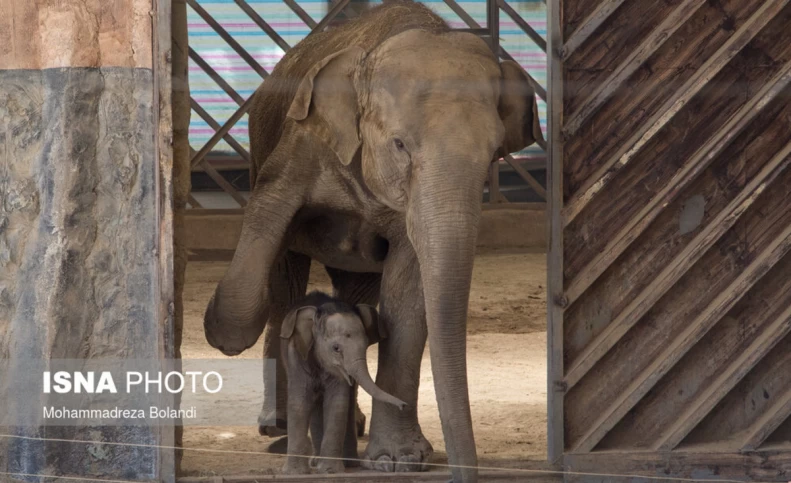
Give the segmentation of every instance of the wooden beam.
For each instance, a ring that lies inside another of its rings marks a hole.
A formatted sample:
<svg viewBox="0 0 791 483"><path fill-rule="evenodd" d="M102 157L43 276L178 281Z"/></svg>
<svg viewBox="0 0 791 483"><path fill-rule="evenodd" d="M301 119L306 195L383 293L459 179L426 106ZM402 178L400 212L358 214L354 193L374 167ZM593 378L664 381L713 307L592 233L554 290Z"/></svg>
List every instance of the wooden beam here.
<svg viewBox="0 0 791 483"><path fill-rule="evenodd" d="M545 200L547 199L547 193L545 188L526 170L510 155L506 155L503 159L518 173L520 177L524 179L539 196Z"/></svg>
<svg viewBox="0 0 791 483"><path fill-rule="evenodd" d="M568 40L559 51L560 60L564 62L568 60L571 56L611 15L623 4L625 0L603 0L598 6L581 24L570 36Z"/></svg>
<svg viewBox="0 0 791 483"><path fill-rule="evenodd" d="M566 227L585 207L635 156L640 150L647 143L693 98L781 11L790 0L767 0L717 51L714 55L699 68L692 77L665 102L650 119L640 125L637 131L626 141L621 144L621 148L595 171L566 205L564 213Z"/></svg>
<svg viewBox="0 0 791 483"><path fill-rule="evenodd" d="M263 78L268 76L267 72L222 26L195 0L187 0L188 4L212 28L247 64Z"/></svg>
<svg viewBox="0 0 791 483"><path fill-rule="evenodd" d="M564 143L560 134L563 116L563 62L558 53L562 44L563 29L561 0L549 0L547 4L548 12L549 61L548 84L549 91L548 106L549 144L547 178L548 225L547 320L547 343L548 365L547 392L548 458L551 463L559 462L563 458L565 446L564 437L564 401L565 391L562 383L564 371L563 340L564 312L562 300L564 287L563 274L563 225L562 221L563 193Z"/></svg>
<svg viewBox="0 0 791 483"><path fill-rule="evenodd" d="M664 208L716 158L755 118L765 107L775 100L780 93L791 83L791 60L781 69L767 84L704 143L661 190L634 216L622 228L592 260L579 273L569 284L565 295L569 305L573 304L647 228L662 212Z"/></svg>
<svg viewBox="0 0 791 483"><path fill-rule="evenodd" d="M218 122L191 97L190 100L191 107L215 132L220 130L221 128ZM222 137L247 163L251 163L251 157L248 151L235 140L230 134L227 134Z"/></svg>
<svg viewBox="0 0 791 483"><path fill-rule="evenodd" d="M606 408L588 431L573 445L572 452L579 453L590 452L604 437L687 352L768 272L791 248L791 225L789 225L745 268L743 272L704 309L632 382L613 404Z"/></svg>
<svg viewBox="0 0 791 483"><path fill-rule="evenodd" d="M545 52L547 52L547 44L543 37L539 34L508 4L506 0L488 0L491 1L496 1L498 6L517 24L523 32Z"/></svg>
<svg viewBox="0 0 791 483"><path fill-rule="evenodd" d="M203 207L194 197L191 193L188 196L188 201L192 208L193 209L202 209Z"/></svg>
<svg viewBox="0 0 791 483"><path fill-rule="evenodd" d="M570 118L564 127L564 135L568 138L574 135L583 123L599 110L604 104L659 48L705 4L707 0L685 0L648 35L643 42L632 51L598 87L591 95L587 97L580 107Z"/></svg>
<svg viewBox="0 0 791 483"><path fill-rule="evenodd" d="M227 193L243 208L247 205L247 201L204 157L201 161L201 163L206 173Z"/></svg>
<svg viewBox="0 0 791 483"><path fill-rule="evenodd" d="M787 451L764 451L747 454L723 451L717 448L703 446L673 452L659 454L649 451L599 451L588 454L569 454L564 457L564 464L569 468L574 468L566 476L565 483L611 482L616 483L665 483L676 482L680 483L729 482L784 482L789 480L789 468L791 468L791 454ZM585 473L603 473L611 475L634 475L626 477L616 477L604 475L593 479Z"/></svg>
<svg viewBox="0 0 791 483"><path fill-rule="evenodd" d="M244 0L235 0L236 3L253 21L257 25L285 52L290 50L290 46L266 21Z"/></svg>
<svg viewBox="0 0 791 483"><path fill-rule="evenodd" d="M252 104L253 100L255 96L251 95L244 103L225 123L193 157L191 160L191 166L193 167L201 162L204 158L230 130L247 112Z"/></svg>
<svg viewBox="0 0 791 483"><path fill-rule="evenodd" d="M772 433L785 421L791 416L791 387L780 396L782 397L768 409L761 416L749 429L746 436L743 441L741 451L746 452L757 450Z"/></svg>
<svg viewBox="0 0 791 483"><path fill-rule="evenodd" d="M669 451L675 448L703 419L750 371L759 361L763 359L776 344L791 331L791 306L789 306L736 358L732 360L725 369L718 373L716 378L675 421L673 425L664 432L653 447L655 451Z"/></svg>
<svg viewBox="0 0 791 483"><path fill-rule="evenodd" d="M217 483L216 478L220 478L223 483L253 483L272 482L295 483L321 482L352 483L360 482L369 483L431 482L447 482L450 474L445 471L387 473L364 471L334 474L278 475L259 475L212 477L184 477L178 478L177 483ZM514 470L504 469L502 470L481 470L478 477L482 481L494 483L517 481L522 482L528 479L532 482L538 483L563 482L562 474L547 470Z"/></svg>
<svg viewBox="0 0 791 483"><path fill-rule="evenodd" d="M711 247L724 233L732 227L741 216L755 201L769 184L784 170L791 164L791 141L778 154L773 157L733 200L714 217L660 273L653 282L644 288L614 320L592 341L587 345L566 374L565 381L569 388L577 384L584 376L648 311Z"/></svg>

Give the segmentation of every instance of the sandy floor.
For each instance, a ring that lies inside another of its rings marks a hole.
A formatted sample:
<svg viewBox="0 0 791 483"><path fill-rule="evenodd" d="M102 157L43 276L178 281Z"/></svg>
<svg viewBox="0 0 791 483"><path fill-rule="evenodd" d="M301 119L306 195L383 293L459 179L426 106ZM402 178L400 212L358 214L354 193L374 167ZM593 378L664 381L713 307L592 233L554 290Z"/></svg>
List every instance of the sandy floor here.
<svg viewBox="0 0 791 483"><path fill-rule="evenodd" d="M545 258L543 254L503 252L490 252L477 256L470 300L468 351L470 392L476 439L481 466L518 467L520 462L544 459L546 450L546 395ZM225 454L185 451L182 465L184 475L220 475L267 474L278 471L283 461L279 455L262 455L274 439L258 436L257 427L203 427L185 426L184 431L184 447L260 452L252 455ZM225 358L207 344L203 336L202 317L205 306L228 264L222 262L195 262L188 265L185 299L185 327L182 354L185 359ZM427 350L422 364L419 417L423 431L435 450L432 464L446 461ZM315 263L309 288L327 288L329 282L322 268ZM360 404L370 421L371 397L361 391ZM258 345L238 357L262 358L263 348L260 340ZM371 372L375 374L375 353L369 353ZM367 443L367 435L360 442L361 452Z"/></svg>

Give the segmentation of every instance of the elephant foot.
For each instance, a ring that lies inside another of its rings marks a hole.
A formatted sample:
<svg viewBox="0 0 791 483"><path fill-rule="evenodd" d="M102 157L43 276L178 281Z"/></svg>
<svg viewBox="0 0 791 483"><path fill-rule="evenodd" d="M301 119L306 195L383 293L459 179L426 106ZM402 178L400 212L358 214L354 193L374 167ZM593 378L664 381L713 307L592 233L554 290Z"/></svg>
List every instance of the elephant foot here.
<svg viewBox="0 0 791 483"><path fill-rule="evenodd" d="M413 430L396 432L371 432L370 441L362 458L362 466L367 469L385 472L412 472L428 470L428 461L433 453L433 448L423 435L418 428Z"/></svg>
<svg viewBox="0 0 791 483"><path fill-rule="evenodd" d="M308 459L304 458L295 458L296 461L288 460L283 467L281 473L287 475L291 475L310 474L310 468L308 463Z"/></svg>
<svg viewBox="0 0 791 483"><path fill-rule="evenodd" d="M276 437L287 435L287 421L284 414L279 414L275 411L262 411L259 416L258 420L259 428L259 434L263 436Z"/></svg>
<svg viewBox="0 0 791 483"><path fill-rule="evenodd" d="M319 459L316 465L316 472L318 473L329 474L342 473L345 471L343 461L339 460L335 460Z"/></svg>
<svg viewBox="0 0 791 483"><path fill-rule="evenodd" d="M355 408L355 415L356 429L357 437L359 438L363 437L365 433L366 417L357 404Z"/></svg>
<svg viewBox="0 0 791 483"><path fill-rule="evenodd" d="M218 318L215 305L215 297L212 297L207 307L204 317L204 334L207 341L210 345L227 356L235 356L240 354L249 348L254 346L264 329L264 324L242 325L238 325L222 321Z"/></svg>

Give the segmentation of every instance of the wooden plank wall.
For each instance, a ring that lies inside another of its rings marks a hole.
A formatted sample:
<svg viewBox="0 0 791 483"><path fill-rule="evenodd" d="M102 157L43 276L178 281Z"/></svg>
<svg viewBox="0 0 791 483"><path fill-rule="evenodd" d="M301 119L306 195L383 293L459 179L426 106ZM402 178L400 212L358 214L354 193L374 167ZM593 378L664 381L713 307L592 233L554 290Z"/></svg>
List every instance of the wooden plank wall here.
<svg viewBox="0 0 791 483"><path fill-rule="evenodd" d="M550 428L567 455L593 455L602 450L621 452L648 451L648 456L634 459L634 463L673 451L704 451L721 455L777 450L776 464L761 475L787 481L791 476L791 276L791 101L791 2L787 0L670 0L659 2L612 0L556 0L554 58L558 97L553 99L550 140L558 146L553 160L563 166L549 191L559 191L555 200L558 247L549 257L560 257L553 269L559 272L550 309L562 312L549 322L562 332L562 346L553 383L563 388L562 401L552 406L562 412L562 424Z"/></svg>

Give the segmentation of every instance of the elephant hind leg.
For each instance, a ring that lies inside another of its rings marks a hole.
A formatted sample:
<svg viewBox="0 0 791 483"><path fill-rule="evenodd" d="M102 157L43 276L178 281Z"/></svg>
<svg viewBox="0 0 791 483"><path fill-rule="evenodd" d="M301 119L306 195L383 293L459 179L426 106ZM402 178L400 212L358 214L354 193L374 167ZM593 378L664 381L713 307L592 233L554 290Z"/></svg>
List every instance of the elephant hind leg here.
<svg viewBox="0 0 791 483"><path fill-rule="evenodd" d="M270 280L270 312L264 335L264 398L263 407L258 420L260 434L274 437L286 434L287 426L287 376L281 355L280 331L283 320L292 306L305 296L310 272L311 259L307 256L287 250L273 268Z"/></svg>
<svg viewBox="0 0 791 483"><path fill-rule="evenodd" d="M374 306L378 305L379 299L382 275L379 273L360 273L350 272L330 267L324 267L331 279L333 287L333 296L353 305L360 304L366 304ZM356 433L357 437L362 437L365 433L366 417L355 400L354 406Z"/></svg>

